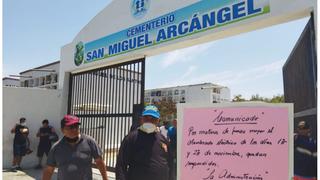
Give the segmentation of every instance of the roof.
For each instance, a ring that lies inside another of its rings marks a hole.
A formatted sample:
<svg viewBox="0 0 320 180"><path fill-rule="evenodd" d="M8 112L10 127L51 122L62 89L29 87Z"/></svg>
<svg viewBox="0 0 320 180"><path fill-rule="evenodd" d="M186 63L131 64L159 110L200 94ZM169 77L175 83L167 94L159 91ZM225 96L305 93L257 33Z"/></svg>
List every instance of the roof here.
<svg viewBox="0 0 320 180"><path fill-rule="evenodd" d="M47 64L34 68L18 73L21 74L26 73L32 71L34 69L39 69L52 65L60 63L60 59L59 61L57 61Z"/></svg>
<svg viewBox="0 0 320 180"><path fill-rule="evenodd" d="M4 77L3 80L12 80L19 81L19 79L8 77Z"/></svg>

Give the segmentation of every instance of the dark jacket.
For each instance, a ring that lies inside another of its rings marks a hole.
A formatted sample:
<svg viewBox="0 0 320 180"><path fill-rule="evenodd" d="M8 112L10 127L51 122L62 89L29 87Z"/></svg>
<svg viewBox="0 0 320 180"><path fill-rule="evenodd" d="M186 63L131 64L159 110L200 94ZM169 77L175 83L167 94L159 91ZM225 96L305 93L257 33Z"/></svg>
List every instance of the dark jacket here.
<svg viewBox="0 0 320 180"><path fill-rule="evenodd" d="M127 135L122 142L119 152L117 160L116 169L116 179L119 180L169 180L169 176L172 165L172 159L169 148L169 143L162 134L158 132L149 134L143 132L139 130L134 130Z"/></svg>
<svg viewBox="0 0 320 180"><path fill-rule="evenodd" d="M294 174L297 175L305 177L317 177L317 158L316 154L317 152L317 148L316 141L315 140L311 138L306 136L296 135L294 138Z"/></svg>

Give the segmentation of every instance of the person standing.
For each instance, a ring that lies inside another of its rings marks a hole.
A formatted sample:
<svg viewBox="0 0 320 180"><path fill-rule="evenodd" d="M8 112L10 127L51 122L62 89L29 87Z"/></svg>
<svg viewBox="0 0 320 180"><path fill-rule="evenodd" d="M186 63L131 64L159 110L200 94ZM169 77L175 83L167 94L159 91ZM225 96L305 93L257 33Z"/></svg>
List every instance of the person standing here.
<svg viewBox="0 0 320 180"><path fill-rule="evenodd" d="M168 129L168 136L170 144L170 148L173 160L173 167L172 174L171 176L172 180L176 180L177 179L176 175L177 176L176 172L177 170L177 121L175 118L172 122L172 127L171 125Z"/></svg>
<svg viewBox="0 0 320 180"><path fill-rule="evenodd" d="M93 158L102 176L103 180L107 180L106 166L102 158L102 152L100 148L93 138L81 133L79 127L80 123L78 117L70 115L65 115L61 122L61 129L64 137L54 144L49 153L47 161L47 166L44 170L42 180L50 180L55 168L58 168L58 180L92 180L92 160Z"/></svg>
<svg viewBox="0 0 320 180"><path fill-rule="evenodd" d="M294 175L294 180L316 180L317 178L317 147L316 142L312 137L311 139L310 134L311 130L309 124L305 121L300 121L298 124L297 133L294 137L294 171L295 177Z"/></svg>
<svg viewBox="0 0 320 180"><path fill-rule="evenodd" d="M37 155L39 159L38 166L37 164L36 168L42 168L42 160L44 153L48 157L49 152L51 148L51 141L49 138L51 135L55 134L55 129L51 126L49 126L49 121L46 119L42 121L42 127L40 128L39 129L37 133L37 137L41 138L40 139L37 152Z"/></svg>
<svg viewBox="0 0 320 180"><path fill-rule="evenodd" d="M32 151L29 150L30 143L28 138L29 130L27 126L26 125L26 118L22 117L21 117L19 121L19 124L17 124L11 129L11 133L15 134L14 138L13 147L13 158L11 170L22 170L21 166L20 166L22 159L28 152L28 149L31 153Z"/></svg>
<svg viewBox="0 0 320 180"><path fill-rule="evenodd" d="M163 124L160 128L160 132L167 140L168 138L168 129L170 126L169 121L163 121Z"/></svg>
<svg viewBox="0 0 320 180"><path fill-rule="evenodd" d="M116 180L169 180L169 177L172 163L171 162L171 157L169 149L169 143L167 139L163 136L161 134L156 126L159 122L160 114L157 107L153 105L147 105L142 114L142 125L137 129L129 133L123 140L121 144L117 159L116 168Z"/></svg>

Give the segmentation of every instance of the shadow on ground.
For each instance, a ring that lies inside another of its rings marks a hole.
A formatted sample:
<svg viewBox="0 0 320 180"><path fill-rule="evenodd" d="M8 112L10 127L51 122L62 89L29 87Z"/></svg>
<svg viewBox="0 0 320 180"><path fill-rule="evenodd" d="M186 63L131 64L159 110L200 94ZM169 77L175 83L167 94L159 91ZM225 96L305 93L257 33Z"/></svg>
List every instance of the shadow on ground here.
<svg viewBox="0 0 320 180"><path fill-rule="evenodd" d="M3 176L2 177L3 180L41 180L42 174L42 169L25 169L22 171L13 171L9 169L4 169L2 172ZM101 176L98 170L97 169L93 169L93 180L102 180ZM114 173L108 172L108 179L111 180L115 180L115 175ZM57 180L57 170L55 170L55 172L52 177L51 179L53 180Z"/></svg>
<svg viewBox="0 0 320 180"><path fill-rule="evenodd" d="M2 172L3 176L3 180L41 180L42 174L42 169L25 169L22 171L13 171L9 169L4 169ZM57 174L56 171L52 177L52 180L58 179L57 178Z"/></svg>

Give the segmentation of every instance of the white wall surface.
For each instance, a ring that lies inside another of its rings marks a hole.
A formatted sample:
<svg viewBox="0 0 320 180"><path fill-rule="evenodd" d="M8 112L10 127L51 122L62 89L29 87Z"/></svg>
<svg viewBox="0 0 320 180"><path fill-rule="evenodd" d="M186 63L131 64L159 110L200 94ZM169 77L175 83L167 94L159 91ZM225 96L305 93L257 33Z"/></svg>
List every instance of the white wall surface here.
<svg viewBox="0 0 320 180"><path fill-rule="evenodd" d="M14 126L15 124L19 122L20 117L25 117L28 126L30 131L29 137L31 142L30 148L34 151L32 154L25 156L22 162L22 168L28 168L33 167L37 164L38 160L36 156L37 147L40 140L36 136L36 134L41 125L42 120L48 119L50 123L57 131L61 138L60 121L64 115L60 114L61 110L61 91L55 90L40 89L28 88L21 88L3 87L3 152L3 168L7 168L11 166L13 155L13 142L14 134L11 134L10 131Z"/></svg>
<svg viewBox="0 0 320 180"><path fill-rule="evenodd" d="M200 86L190 86L187 88L186 89L186 102L191 103L201 103L199 102L208 103L212 103L212 99L211 95L212 89L202 88L206 85L202 85Z"/></svg>
<svg viewBox="0 0 320 180"><path fill-rule="evenodd" d="M229 88L225 87L223 88L221 88L220 91L220 98L223 99L227 99L227 101L231 101L231 92ZM222 100L225 102L226 102L226 100Z"/></svg>

